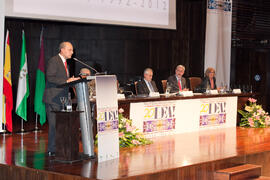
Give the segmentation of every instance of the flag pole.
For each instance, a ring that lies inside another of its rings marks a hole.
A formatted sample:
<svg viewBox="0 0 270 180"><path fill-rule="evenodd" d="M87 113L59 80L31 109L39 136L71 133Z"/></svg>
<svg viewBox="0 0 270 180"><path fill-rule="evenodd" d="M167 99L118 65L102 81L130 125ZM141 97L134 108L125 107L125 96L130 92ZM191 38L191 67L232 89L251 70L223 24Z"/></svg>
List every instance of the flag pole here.
<svg viewBox="0 0 270 180"><path fill-rule="evenodd" d="M3 125L2 123L3 128L4 127L3 131L3 134L6 134L6 125L4 123L4 126Z"/></svg>
<svg viewBox="0 0 270 180"><path fill-rule="evenodd" d="M5 135L6 131L5 129L5 125L6 124L2 123L1 124L3 131L0 133L3 135Z"/></svg>
<svg viewBox="0 0 270 180"><path fill-rule="evenodd" d="M2 124L3 129L2 134L5 136L7 132L6 129L6 124L7 126L6 119L4 117L3 120L1 124ZM3 113L5 113L4 111ZM5 117L5 114L4 115ZM3 121L4 121L4 122L3 123Z"/></svg>
<svg viewBox="0 0 270 180"><path fill-rule="evenodd" d="M9 133L7 133L6 126L6 122L4 123L2 123L3 130L2 133L3 136L9 135Z"/></svg>
<svg viewBox="0 0 270 180"><path fill-rule="evenodd" d="M38 129L37 124L37 112L36 115L36 120L35 131L39 130Z"/></svg>
<svg viewBox="0 0 270 180"><path fill-rule="evenodd" d="M29 133L25 132L24 127L24 120L25 119L21 118L21 131L15 134L19 134L23 136L24 135L30 133L28 132Z"/></svg>
<svg viewBox="0 0 270 180"><path fill-rule="evenodd" d="M41 131L38 127L38 114L36 113L35 127L35 130L33 131L37 132Z"/></svg>
<svg viewBox="0 0 270 180"><path fill-rule="evenodd" d="M38 116L36 112L36 114L35 127L35 131L39 130L38 129L37 124L37 120Z"/></svg>
<svg viewBox="0 0 270 180"><path fill-rule="evenodd" d="M23 136L24 130L23 125L23 121L24 121L22 117L21 119L21 133Z"/></svg>

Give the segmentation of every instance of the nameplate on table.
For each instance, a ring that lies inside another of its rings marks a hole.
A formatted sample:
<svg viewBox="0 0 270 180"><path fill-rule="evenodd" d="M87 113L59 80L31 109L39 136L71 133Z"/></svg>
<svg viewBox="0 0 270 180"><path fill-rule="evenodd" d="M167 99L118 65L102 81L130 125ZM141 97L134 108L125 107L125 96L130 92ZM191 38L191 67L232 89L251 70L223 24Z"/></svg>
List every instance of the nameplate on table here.
<svg viewBox="0 0 270 180"><path fill-rule="evenodd" d="M120 99L125 99L125 95L123 94L117 94L117 98Z"/></svg>
<svg viewBox="0 0 270 180"><path fill-rule="evenodd" d="M236 94L241 94L241 89L233 89L233 93Z"/></svg>
<svg viewBox="0 0 270 180"><path fill-rule="evenodd" d="M218 90L209 90L209 94L216 95L218 94Z"/></svg>
<svg viewBox="0 0 270 180"><path fill-rule="evenodd" d="M150 92L149 95L149 97L159 97L160 96L159 92Z"/></svg>
<svg viewBox="0 0 270 180"><path fill-rule="evenodd" d="M179 91L179 94L182 96L186 97L193 96L193 94L194 96L193 91Z"/></svg>
<svg viewBox="0 0 270 180"><path fill-rule="evenodd" d="M95 76L87 76L86 79L89 80L94 80L95 78Z"/></svg>

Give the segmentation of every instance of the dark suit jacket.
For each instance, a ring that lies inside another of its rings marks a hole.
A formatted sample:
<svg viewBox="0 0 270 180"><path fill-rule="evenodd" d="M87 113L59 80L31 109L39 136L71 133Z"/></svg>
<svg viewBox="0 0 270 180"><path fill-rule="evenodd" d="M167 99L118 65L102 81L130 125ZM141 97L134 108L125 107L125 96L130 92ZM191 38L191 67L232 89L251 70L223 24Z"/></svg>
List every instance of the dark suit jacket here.
<svg viewBox="0 0 270 180"><path fill-rule="evenodd" d="M211 89L210 80L208 77L204 77L202 80L202 82L200 86L199 87L201 90L201 92L205 92L207 88L208 85ZM214 77L213 81L214 79L214 89L217 89L216 84L216 78Z"/></svg>
<svg viewBox="0 0 270 180"><path fill-rule="evenodd" d="M43 102L48 103L46 104L61 105L60 98L61 97L68 97L68 92L69 88L68 87L62 88L56 87L59 85L66 83L67 79L68 79L65 68L64 64L59 55L53 57L48 61L46 69L46 85L43 97Z"/></svg>
<svg viewBox="0 0 270 180"><path fill-rule="evenodd" d="M170 93L171 91L171 93L178 92L179 90L178 82L176 76L177 75L174 75L170 76L167 80L167 85L168 83L171 87ZM183 77L181 77L181 85L182 89L187 88L186 79Z"/></svg>
<svg viewBox="0 0 270 180"><path fill-rule="evenodd" d="M147 96L150 92L147 85L144 80L142 80L138 82L137 85L137 92L138 96L140 94L147 94ZM155 92L158 92L158 90L156 86L156 84L152 79L151 83Z"/></svg>

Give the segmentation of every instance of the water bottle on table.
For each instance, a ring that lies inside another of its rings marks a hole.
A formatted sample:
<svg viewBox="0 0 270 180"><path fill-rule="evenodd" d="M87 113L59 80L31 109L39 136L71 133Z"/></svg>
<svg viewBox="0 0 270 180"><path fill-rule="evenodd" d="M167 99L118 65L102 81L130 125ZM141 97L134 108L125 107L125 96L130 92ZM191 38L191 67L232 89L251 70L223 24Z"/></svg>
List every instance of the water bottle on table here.
<svg viewBox="0 0 270 180"><path fill-rule="evenodd" d="M72 104L71 95L72 94L68 93L68 99L66 103L66 110L69 112L73 111L72 110Z"/></svg>

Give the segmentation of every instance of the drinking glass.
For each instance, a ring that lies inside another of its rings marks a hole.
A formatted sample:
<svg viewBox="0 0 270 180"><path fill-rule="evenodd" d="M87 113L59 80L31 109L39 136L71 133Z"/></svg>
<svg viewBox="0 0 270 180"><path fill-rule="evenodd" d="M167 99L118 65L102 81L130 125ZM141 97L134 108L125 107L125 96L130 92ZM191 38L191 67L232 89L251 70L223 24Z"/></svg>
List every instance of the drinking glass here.
<svg viewBox="0 0 270 180"><path fill-rule="evenodd" d="M210 94L210 89L211 91L210 85L207 81L207 84L205 94Z"/></svg>
<svg viewBox="0 0 270 180"><path fill-rule="evenodd" d="M227 93L228 89L228 86L225 82L224 87L224 93Z"/></svg>
<svg viewBox="0 0 270 180"><path fill-rule="evenodd" d="M223 90L224 85L223 81L222 83L221 81L221 87Z"/></svg>
<svg viewBox="0 0 270 180"><path fill-rule="evenodd" d="M227 84L225 82L221 82L221 90L220 88L221 93L226 93L227 89Z"/></svg>
<svg viewBox="0 0 270 180"><path fill-rule="evenodd" d="M60 101L62 105L62 107L61 111L65 111L65 104L67 100L67 98L65 97L60 97Z"/></svg>
<svg viewBox="0 0 270 180"><path fill-rule="evenodd" d="M166 90L165 94L168 95L170 94L171 88L170 84L168 83L167 82Z"/></svg>

